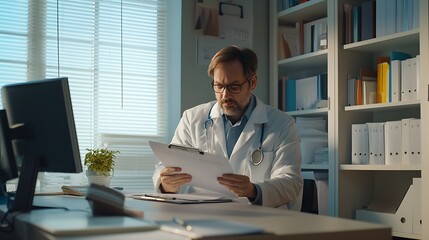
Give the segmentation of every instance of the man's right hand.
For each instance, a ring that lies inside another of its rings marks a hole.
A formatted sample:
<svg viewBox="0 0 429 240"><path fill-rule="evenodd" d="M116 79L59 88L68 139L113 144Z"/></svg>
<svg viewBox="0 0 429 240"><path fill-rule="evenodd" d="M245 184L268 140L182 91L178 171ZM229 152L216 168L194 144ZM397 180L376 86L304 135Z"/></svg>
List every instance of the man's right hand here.
<svg viewBox="0 0 429 240"><path fill-rule="evenodd" d="M160 188L161 192L166 193L175 193L179 190L181 186L192 181L192 177L190 174L184 173L179 173L181 172L181 168L177 167L167 167L163 169L162 169L160 173L160 179L161 183Z"/></svg>

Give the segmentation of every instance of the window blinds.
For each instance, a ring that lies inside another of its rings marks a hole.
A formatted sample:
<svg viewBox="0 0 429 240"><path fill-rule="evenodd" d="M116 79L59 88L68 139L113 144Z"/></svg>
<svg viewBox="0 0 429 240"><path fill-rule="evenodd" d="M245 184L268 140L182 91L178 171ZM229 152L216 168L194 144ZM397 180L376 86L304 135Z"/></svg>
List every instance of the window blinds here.
<svg viewBox="0 0 429 240"><path fill-rule="evenodd" d="M10 44L16 45L22 59L17 59L15 52L6 55L6 59L0 59L0 75L9 74L11 80L2 84L29 79L68 77L69 81L81 155L83 160L87 148L104 147L120 151L117 157L112 185L129 186L142 191L152 191L151 177L156 161L148 145L148 140L167 141L166 74L166 0L100 0L96 1L80 0L45 0L2 4L17 5L8 7L12 11L19 10L21 17L30 19L19 24L0 25L1 37L6 36L11 39ZM46 174L42 183L69 184L68 180L74 178L64 174ZM17 21L11 12L10 22Z"/></svg>

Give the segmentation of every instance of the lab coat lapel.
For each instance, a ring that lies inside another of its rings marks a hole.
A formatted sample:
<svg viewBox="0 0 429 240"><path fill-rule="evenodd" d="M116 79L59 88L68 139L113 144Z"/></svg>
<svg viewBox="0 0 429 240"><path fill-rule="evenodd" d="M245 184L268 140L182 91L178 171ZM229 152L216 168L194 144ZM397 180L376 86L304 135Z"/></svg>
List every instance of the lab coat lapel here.
<svg viewBox="0 0 429 240"><path fill-rule="evenodd" d="M227 157L226 143L225 139L224 124L220 109L218 103L216 103L213 108L211 115L211 119L212 118L214 122L213 129L215 136L215 142L219 143L223 143L221 144L215 144L216 148L215 150L217 154Z"/></svg>

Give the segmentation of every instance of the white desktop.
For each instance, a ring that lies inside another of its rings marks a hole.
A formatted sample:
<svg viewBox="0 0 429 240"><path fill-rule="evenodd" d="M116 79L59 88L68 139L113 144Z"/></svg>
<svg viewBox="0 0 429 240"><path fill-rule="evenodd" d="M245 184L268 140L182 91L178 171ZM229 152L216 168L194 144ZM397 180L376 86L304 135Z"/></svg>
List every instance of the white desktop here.
<svg viewBox="0 0 429 240"><path fill-rule="evenodd" d="M134 239L138 238L157 239L188 239L182 235L173 233L159 229L159 225L151 224L163 221L171 221L174 217L187 221L222 221L227 220L239 224L243 224L264 230L264 235L260 233L222 237L222 239L286 239L290 240L297 239L346 239L350 240L359 239L391 239L391 229L387 226L372 224L351 220L305 213L287 210L264 207L232 202L228 203L178 204L138 200L127 198L125 202L125 207L143 211L145 216L141 219L126 219L129 217L112 217L110 222L103 223L107 217L97 222L92 218L90 206L85 198L65 195L57 196L35 196L34 205L60 207L56 209L42 209L8 216L9 218L14 217L15 229L13 236L20 239L48 239L72 239L79 235L79 239ZM101 224L100 229L87 229L80 231L74 231L79 228L83 229L83 225L91 227L93 225L84 225L90 222ZM0 217L6 212L6 206L0 206ZM99 230L104 228L104 224L109 226L107 231L100 234ZM115 222L126 223L120 228ZM211 236L203 239L211 239Z"/></svg>

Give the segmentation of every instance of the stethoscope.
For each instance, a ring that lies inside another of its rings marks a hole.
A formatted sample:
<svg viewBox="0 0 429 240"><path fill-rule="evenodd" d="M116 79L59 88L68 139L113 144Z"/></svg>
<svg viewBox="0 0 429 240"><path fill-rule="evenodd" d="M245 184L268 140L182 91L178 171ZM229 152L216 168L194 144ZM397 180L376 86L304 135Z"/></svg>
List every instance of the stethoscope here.
<svg viewBox="0 0 429 240"><path fill-rule="evenodd" d="M260 142L259 147L252 152L250 162L255 166L257 166L261 164L264 159L264 155L262 149L263 138L265 127L265 123L263 123L261 129ZM207 119L204 123L205 132L206 140L206 145L207 149L209 149L208 144L208 129L209 125L212 129L213 128L214 122L212 118L211 117L211 112L214 106L213 104L210 109L208 114ZM212 135L212 143L214 142L213 137Z"/></svg>

